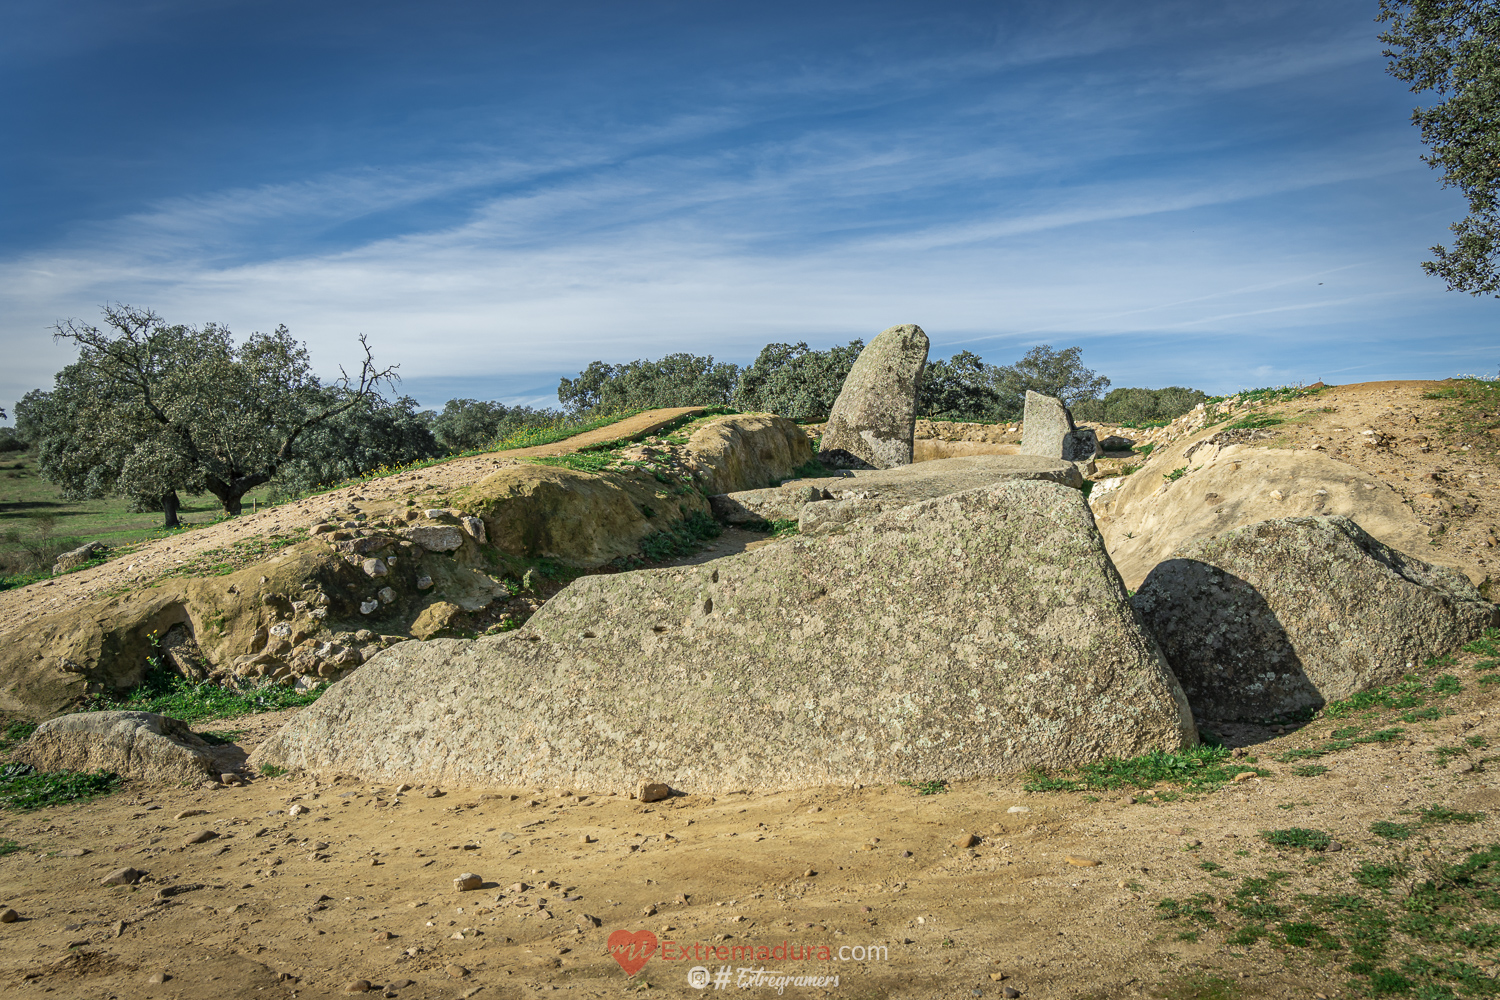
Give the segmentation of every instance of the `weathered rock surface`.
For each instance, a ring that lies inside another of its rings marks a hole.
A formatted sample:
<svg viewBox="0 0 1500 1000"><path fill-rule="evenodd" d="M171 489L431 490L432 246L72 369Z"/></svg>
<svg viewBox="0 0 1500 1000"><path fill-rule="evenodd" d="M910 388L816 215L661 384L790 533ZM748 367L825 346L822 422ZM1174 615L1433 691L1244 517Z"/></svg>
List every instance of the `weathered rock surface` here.
<svg viewBox="0 0 1500 1000"><path fill-rule="evenodd" d="M910 464L912 459L916 398L929 347L928 336L916 325L899 325L883 331L866 346L852 368L831 411L820 444L819 460L832 467L869 467L883 469Z"/></svg>
<svg viewBox="0 0 1500 1000"><path fill-rule="evenodd" d="M1197 718L1258 720L1345 698L1373 686L1392 682L1427 657L1451 651L1496 623L1496 611L1461 574L1428 564L1380 543L1347 516L1279 518L1245 526L1185 547L1151 571L1133 600L1177 675Z"/></svg>
<svg viewBox="0 0 1500 1000"><path fill-rule="evenodd" d="M57 556L52 570L54 574L59 574L83 565L88 562L108 552L108 545L100 541L92 541Z"/></svg>
<svg viewBox="0 0 1500 1000"><path fill-rule="evenodd" d="M813 459L813 450L807 434L794 421L768 414L742 414L722 417L708 421L693 431L685 445L698 483L707 494L729 493L772 485L794 475L796 470Z"/></svg>
<svg viewBox="0 0 1500 1000"><path fill-rule="evenodd" d="M83 771L106 770L153 784L178 784L200 781L216 773L213 748L194 733L185 722L148 712L110 711L66 715L44 722L12 756L42 771Z"/></svg>
<svg viewBox="0 0 1500 1000"><path fill-rule="evenodd" d="M1080 489L1083 480L1075 464L1032 456L1001 456L984 455L924 462L887 470L852 470L841 476L792 480L777 488L748 491L710 497L714 516L730 526L782 520L799 520L799 530L808 531L935 498L1006 481L1019 480L1049 481Z"/></svg>
<svg viewBox="0 0 1500 1000"><path fill-rule="evenodd" d="M1128 587L1138 588L1151 569L1183 547L1244 525L1291 516L1342 515L1353 518L1367 533L1398 550L1412 552L1427 550L1427 530L1392 485L1344 463L1315 452L1261 447L1244 432L1233 431L1189 438L1153 452L1148 463L1111 492L1101 493L1092 505L1111 555Z"/></svg>
<svg viewBox="0 0 1500 1000"><path fill-rule="evenodd" d="M1022 442L1018 453L1081 462L1091 462L1099 452L1097 434L1092 428L1077 428L1070 412L1061 400L1028 390L1025 399Z"/></svg>
<svg viewBox="0 0 1500 1000"><path fill-rule="evenodd" d="M501 469L480 481L465 494L464 505L483 520L489 542L502 551L520 558L554 558L579 567L596 567L619 557L637 554L642 539L696 511L708 512L707 500L695 491L677 493L648 475L595 474L558 466L520 465Z"/></svg>
<svg viewBox="0 0 1500 1000"><path fill-rule="evenodd" d="M411 626L411 634L418 639L424 640L428 639L449 627L453 620L463 612L462 608L449 602L438 600L427 605L419 614Z"/></svg>
<svg viewBox="0 0 1500 1000"><path fill-rule="evenodd" d="M839 781L952 780L1188 746L1197 736L1181 690L1133 611L1078 491L1046 482L1006 482L877 515L837 534L785 541L705 564L579 579L555 597L520 631L473 641L439 640L394 646L338 684L257 750L251 761L380 778L471 785L547 784L626 793L646 779L690 792L809 786Z"/></svg>

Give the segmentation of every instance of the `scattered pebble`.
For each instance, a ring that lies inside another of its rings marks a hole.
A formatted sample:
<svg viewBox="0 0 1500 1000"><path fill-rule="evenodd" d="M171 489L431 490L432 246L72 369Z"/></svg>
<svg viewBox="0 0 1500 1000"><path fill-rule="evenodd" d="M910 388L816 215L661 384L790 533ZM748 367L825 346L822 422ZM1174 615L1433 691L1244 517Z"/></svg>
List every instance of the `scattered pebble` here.
<svg viewBox="0 0 1500 1000"><path fill-rule="evenodd" d="M1013 814L1030 813L1032 810L1028 807L1019 805L1015 805L1008 808L1006 813Z"/></svg>
<svg viewBox="0 0 1500 1000"><path fill-rule="evenodd" d="M1090 859L1068 855L1064 857L1067 864L1078 867L1095 867L1102 864L1098 860Z"/></svg>
<svg viewBox="0 0 1500 1000"><path fill-rule="evenodd" d="M961 835L953 842L954 846L961 849L971 848L977 846L981 843L980 837L974 834L970 833Z"/></svg>
<svg viewBox="0 0 1500 1000"><path fill-rule="evenodd" d="M201 815L206 815L208 811L204 809L198 809L186 809L179 812L174 816L174 820L180 820Z"/></svg>
<svg viewBox="0 0 1500 1000"><path fill-rule="evenodd" d="M145 873L130 867L126 867L115 870L103 879L101 884L106 886L123 885L134 885L143 877Z"/></svg>
<svg viewBox="0 0 1500 1000"><path fill-rule="evenodd" d="M184 847L204 843L219 837L218 831L210 830L203 830L184 840Z"/></svg>
<svg viewBox="0 0 1500 1000"><path fill-rule="evenodd" d="M296 817L302 815L310 811L309 808L300 804L293 804L287 811L288 816Z"/></svg>
<svg viewBox="0 0 1500 1000"><path fill-rule="evenodd" d="M483 879L480 875L473 873L464 873L454 879L454 885L456 890L461 892L466 891L476 890L482 887Z"/></svg>
<svg viewBox="0 0 1500 1000"><path fill-rule="evenodd" d="M584 834L580 838L580 843L587 844L597 843L597 838L591 835Z"/></svg>
<svg viewBox="0 0 1500 1000"><path fill-rule="evenodd" d="M172 978L169 974L159 971L149 975L146 979L146 984L163 984Z"/></svg>
<svg viewBox="0 0 1500 1000"><path fill-rule="evenodd" d="M363 993L371 990L371 984L368 980L362 979L357 979L345 984L344 991L348 993Z"/></svg>
<svg viewBox="0 0 1500 1000"><path fill-rule="evenodd" d="M20 914L13 908L6 908L0 911L0 923L13 923L20 920Z"/></svg>
<svg viewBox="0 0 1500 1000"><path fill-rule="evenodd" d="M461 979L469 975L469 969L453 964L445 966L445 973L451 979Z"/></svg>
<svg viewBox="0 0 1500 1000"><path fill-rule="evenodd" d="M646 803L665 800L671 795L671 788L666 783L642 781L638 786L637 797L642 803Z"/></svg>

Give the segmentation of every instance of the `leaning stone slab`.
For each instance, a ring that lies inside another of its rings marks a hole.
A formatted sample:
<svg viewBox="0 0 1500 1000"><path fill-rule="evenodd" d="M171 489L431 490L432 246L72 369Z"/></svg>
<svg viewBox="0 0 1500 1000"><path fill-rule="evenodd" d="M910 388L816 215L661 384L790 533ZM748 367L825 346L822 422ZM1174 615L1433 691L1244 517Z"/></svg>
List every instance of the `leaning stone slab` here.
<svg viewBox="0 0 1500 1000"><path fill-rule="evenodd" d="M1092 428L1077 428L1070 412L1061 400L1028 390L1026 394L1020 454L1056 458L1076 462L1092 462L1100 452L1097 434Z"/></svg>
<svg viewBox="0 0 1500 1000"><path fill-rule="evenodd" d="M1197 737L1181 690L1133 611L1080 493L1052 482L1005 482L877 515L837 534L792 539L704 564L581 578L562 591L517 632L487 638L404 643L383 652L321 697L257 750L251 760L324 772L474 786L540 784L628 794L646 779L689 793L803 787L846 781L957 780L1185 747Z"/></svg>
<svg viewBox="0 0 1500 1000"><path fill-rule="evenodd" d="M1450 652L1497 622L1497 612L1461 574L1408 556L1375 540L1347 516L1310 516L1261 521L1183 547L1149 573L1134 600L1178 677L1198 718L1260 720L1323 704L1396 680L1427 657Z"/></svg>
<svg viewBox="0 0 1500 1000"><path fill-rule="evenodd" d="M79 547L60 554L56 558L52 571L54 575L60 574L83 565L107 552L109 547L101 541L91 541Z"/></svg>
<svg viewBox="0 0 1500 1000"><path fill-rule="evenodd" d="M152 784L172 785L199 781L216 773L213 748L193 732L185 722L153 713L124 711L107 711L64 715L41 724L13 757L42 771L84 771L107 770Z"/></svg>
<svg viewBox="0 0 1500 1000"><path fill-rule="evenodd" d="M912 458L917 394L929 347L928 337L917 325L900 325L885 330L865 347L853 366L830 413L820 444L819 460L832 467L882 469L911 464Z"/></svg>
<svg viewBox="0 0 1500 1000"><path fill-rule="evenodd" d="M713 514L725 524L741 525L782 520L799 520L799 529L804 532L936 498L1005 481L1022 480L1048 481L1080 489L1083 480L1076 466L1061 460L1012 455L981 455L924 462L887 470L851 470L841 476L792 480L776 488L720 495L709 498Z"/></svg>

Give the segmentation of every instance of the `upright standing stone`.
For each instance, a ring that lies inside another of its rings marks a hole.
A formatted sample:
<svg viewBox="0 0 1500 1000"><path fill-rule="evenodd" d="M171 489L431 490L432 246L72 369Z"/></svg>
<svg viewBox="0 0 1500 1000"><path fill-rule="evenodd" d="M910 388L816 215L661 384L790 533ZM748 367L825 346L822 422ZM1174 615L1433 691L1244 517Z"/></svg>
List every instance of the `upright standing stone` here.
<svg viewBox="0 0 1500 1000"><path fill-rule="evenodd" d="M871 467L883 469L912 463L916 397L930 344L926 335L917 325L899 325L881 332L861 353L845 381L825 427L818 458L826 465L848 468Z"/></svg>
<svg viewBox="0 0 1500 1000"><path fill-rule="evenodd" d="M1076 429L1071 413L1060 399L1027 390L1023 420L1023 435L1019 453L1078 462L1091 462L1099 452L1096 432L1090 428Z"/></svg>

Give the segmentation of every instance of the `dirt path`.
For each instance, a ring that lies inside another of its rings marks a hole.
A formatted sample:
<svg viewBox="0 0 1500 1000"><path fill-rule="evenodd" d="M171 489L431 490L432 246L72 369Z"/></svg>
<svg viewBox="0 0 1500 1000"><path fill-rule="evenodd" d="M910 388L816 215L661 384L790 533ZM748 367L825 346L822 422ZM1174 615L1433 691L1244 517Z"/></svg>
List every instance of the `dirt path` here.
<svg viewBox="0 0 1500 1000"><path fill-rule="evenodd" d="M552 444L467 457L335 490L147 543L100 566L0 593L0 629L7 631L41 617L87 601L106 592L134 588L206 554L277 536L291 539L299 529L305 529L331 508L342 508L351 503L383 504L413 495L424 497L433 506L440 506L447 493L525 458L565 454L599 443L650 432L682 416L702 412L702 407L684 407L649 411Z"/></svg>
<svg viewBox="0 0 1500 1000"><path fill-rule="evenodd" d="M1471 657L1453 670L1466 689L1447 704L1455 714L1399 728L1400 738L1318 758L1327 770L1309 775L1275 759L1288 750L1326 744L1336 720L1285 733L1250 725L1227 730L1266 774L1171 802L1173 792L1027 793L1017 781L975 781L929 796L901 786L835 787L776 794L679 797L648 805L616 796L579 796L569 789L409 790L338 780L260 778L245 789L129 790L91 804L0 816L0 839L20 846L0 861L0 906L14 906L23 919L0 927L0 992L91 999L333 997L359 979L400 998L608 996L649 983L651 995L702 996L688 981L689 970L772 970L838 979L838 986L787 987L781 996L972 998L1015 990L1022 998L1350 996L1347 949L1292 946L1276 928L1248 944L1233 935L1252 921L1233 909L1251 878L1274 880L1253 898L1291 909L1300 894L1359 893L1356 873L1414 853L1369 831L1376 822L1409 822L1420 805L1488 812L1481 821L1425 829L1422 851L1447 858L1500 838L1500 790L1477 749L1444 766L1436 748L1500 740L1493 687L1476 686ZM606 941L617 930L674 942L671 961L659 953L631 980L611 958ZM1319 853L1272 846L1262 830L1309 828L1331 835L1343 850ZM727 949L778 945L829 947L829 960L745 959ZM103 876L126 865L148 873L136 888L100 888ZM1498 968L1493 950L1459 950L1481 976ZM482 890L458 893L452 879L467 871L483 876ZM274 720L258 718L218 726L259 731ZM183 845L205 828L220 835L206 844ZM735 995L778 996L774 985ZM1391 954L1413 948L1398 934ZM876 951L856 962L854 947Z"/></svg>

